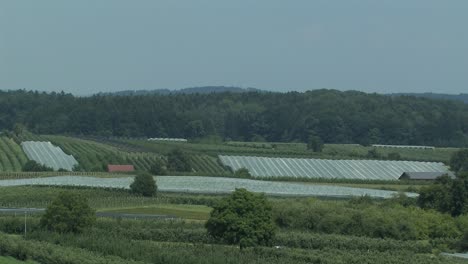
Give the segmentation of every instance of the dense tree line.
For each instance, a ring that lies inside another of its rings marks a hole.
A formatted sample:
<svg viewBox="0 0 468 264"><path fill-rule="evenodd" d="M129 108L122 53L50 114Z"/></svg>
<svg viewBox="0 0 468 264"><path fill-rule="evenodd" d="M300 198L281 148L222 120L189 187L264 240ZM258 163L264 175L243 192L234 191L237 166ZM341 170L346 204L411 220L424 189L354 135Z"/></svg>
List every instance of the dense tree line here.
<svg viewBox="0 0 468 264"><path fill-rule="evenodd" d="M318 90L301 93L296 92L284 93L229 93L129 96L98 95L89 97L75 97L69 94L21 91L0 92L0 129L12 130L18 122L34 133L142 137L179 137L194 138L215 135L227 140L256 141L262 140L273 141L296 141L307 142L312 134L325 143L400 144L434 145L439 146L468 146L468 105L458 102L411 97L407 96L395 97L351 91L343 92L332 90Z"/></svg>

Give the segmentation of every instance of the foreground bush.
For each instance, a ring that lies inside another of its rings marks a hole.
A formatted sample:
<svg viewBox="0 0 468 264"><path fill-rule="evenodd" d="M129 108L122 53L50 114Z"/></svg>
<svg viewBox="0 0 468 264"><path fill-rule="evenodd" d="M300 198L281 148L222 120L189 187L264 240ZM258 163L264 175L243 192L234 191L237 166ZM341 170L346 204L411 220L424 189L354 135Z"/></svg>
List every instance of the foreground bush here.
<svg viewBox="0 0 468 264"><path fill-rule="evenodd" d="M93 225L96 219L95 212L87 203L86 199L79 195L68 192L61 192L58 196L47 208L40 221L41 226L49 230L62 233L67 232L80 232Z"/></svg>
<svg viewBox="0 0 468 264"><path fill-rule="evenodd" d="M355 203L357 201L343 202L323 201L313 200L292 202L288 201L276 203L274 207L274 219L278 226L284 228L290 228L330 234L340 234L347 235L364 236L376 238L389 238L403 240L421 240L439 238L461 238L461 230L458 228L456 219L447 214L443 214L435 211L428 211L413 206L405 207L396 204L392 205L384 203L376 203L372 201L360 201L364 204Z"/></svg>
<svg viewBox="0 0 468 264"><path fill-rule="evenodd" d="M144 196L148 197L155 196L157 191L157 186L155 181L152 175L146 172L142 172L138 174L135 176L134 181L130 186L131 191L135 194Z"/></svg>
<svg viewBox="0 0 468 264"><path fill-rule="evenodd" d="M23 239L2 233L0 233L0 255L13 257L20 260L34 259L33 260L43 264L56 264L60 263L75 264L106 264L110 263L117 264L144 264L141 262L131 260L127 260L114 256L102 256L101 254L78 248L65 247L44 242L32 241L23 240Z"/></svg>
<svg viewBox="0 0 468 264"><path fill-rule="evenodd" d="M209 234L216 238L224 241L230 244L238 244L243 248L248 246L263 245L269 245L275 233L275 227L272 218L272 210L271 206L264 195L255 194L243 189L236 189L230 196L222 200L219 204L215 206L206 225Z"/></svg>
<svg viewBox="0 0 468 264"><path fill-rule="evenodd" d="M27 172L34 172L49 171L53 171L53 169L44 165L40 164L33 160L29 160L23 165L22 170L22 171Z"/></svg>

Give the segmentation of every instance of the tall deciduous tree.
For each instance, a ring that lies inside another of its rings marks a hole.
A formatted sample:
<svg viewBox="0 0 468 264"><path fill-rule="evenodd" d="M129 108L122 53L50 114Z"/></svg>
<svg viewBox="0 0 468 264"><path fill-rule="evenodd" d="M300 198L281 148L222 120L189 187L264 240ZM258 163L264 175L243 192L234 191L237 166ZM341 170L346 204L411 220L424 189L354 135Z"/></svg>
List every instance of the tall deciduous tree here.
<svg viewBox="0 0 468 264"><path fill-rule="evenodd" d="M458 151L453 154L450 160L450 166L453 171L459 172L468 171L468 149L463 149Z"/></svg>
<svg viewBox="0 0 468 264"><path fill-rule="evenodd" d="M172 171L177 171L184 172L191 171L190 159L189 158L187 154L178 149L175 149L169 153L168 156L168 169Z"/></svg>
<svg viewBox="0 0 468 264"><path fill-rule="evenodd" d="M80 232L93 225L96 219L95 212L88 204L85 198L79 195L68 192L61 192L56 198L47 208L44 215L41 217L40 224L43 228L61 233L68 232Z"/></svg>
<svg viewBox="0 0 468 264"><path fill-rule="evenodd" d="M324 146L322 139L318 136L314 134L313 134L309 136L307 144L307 148L315 152L321 152L323 149L323 144Z"/></svg>
<svg viewBox="0 0 468 264"><path fill-rule="evenodd" d="M157 191L157 187L156 182L151 174L150 174L146 172L140 172L142 173L138 173L134 179L134 181L130 186L131 191L136 194L142 195L148 197L155 196Z"/></svg>
<svg viewBox="0 0 468 264"><path fill-rule="evenodd" d="M263 194L255 194L243 189L236 189L230 196L222 200L219 204L215 206L206 225L209 234L215 238L230 244L240 245L241 248L259 245L269 245L275 233L275 226L272 219L272 208L266 198Z"/></svg>
<svg viewBox="0 0 468 264"><path fill-rule="evenodd" d="M418 204L423 208L434 209L444 213L449 213L453 216L458 216L468 212L468 174L464 173L459 173L456 179L452 179L448 176L444 176L437 179L434 184L423 188L420 190L420 194L418 198Z"/></svg>

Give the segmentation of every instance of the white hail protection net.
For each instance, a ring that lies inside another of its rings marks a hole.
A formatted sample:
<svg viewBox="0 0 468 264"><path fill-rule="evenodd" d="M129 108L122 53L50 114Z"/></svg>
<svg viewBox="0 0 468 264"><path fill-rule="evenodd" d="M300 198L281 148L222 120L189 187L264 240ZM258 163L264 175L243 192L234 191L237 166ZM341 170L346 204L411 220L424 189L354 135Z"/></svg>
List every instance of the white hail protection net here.
<svg viewBox="0 0 468 264"><path fill-rule="evenodd" d="M271 195L294 196L315 196L338 197L350 197L367 195L376 198L389 198L398 193L392 191L334 186L305 184L282 182L277 182L243 179L212 177L188 176L159 176L154 178L156 179L159 191L185 193L229 193L233 191L237 188L244 188L250 191L265 193ZM77 176L60 176L54 177L26 179L0 180L0 186L44 185L49 186L83 186L109 188L121 188L128 189L130 185L133 181L133 177L111 178L101 178ZM417 197L416 193L405 193L410 197Z"/></svg>
<svg viewBox="0 0 468 264"><path fill-rule="evenodd" d="M331 160L317 159L283 158L253 157L246 156L218 156L223 164L229 167L234 171L243 168L247 168L253 177L295 177L318 178L360 179L367 180L397 180L405 172L440 172L447 173L448 169L443 163L437 162L396 161L364 160Z"/></svg>
<svg viewBox="0 0 468 264"><path fill-rule="evenodd" d="M72 155L68 155L62 151L60 147L55 146L49 142L27 141L21 143L21 145L28 158L37 162L40 164L47 166L55 170L64 169L72 172L74 166L78 164L76 160Z"/></svg>

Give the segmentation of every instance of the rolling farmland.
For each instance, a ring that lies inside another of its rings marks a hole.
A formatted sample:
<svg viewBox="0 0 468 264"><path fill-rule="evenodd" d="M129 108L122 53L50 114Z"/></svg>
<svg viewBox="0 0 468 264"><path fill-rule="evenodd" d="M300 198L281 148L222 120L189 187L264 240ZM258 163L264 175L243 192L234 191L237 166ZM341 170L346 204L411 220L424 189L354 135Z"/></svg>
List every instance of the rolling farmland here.
<svg viewBox="0 0 468 264"><path fill-rule="evenodd" d="M18 172L22 170L22 166L26 163L28 159L27 157L21 148L16 142L9 138L5 137L0 137L0 171L7 172Z"/></svg>
<svg viewBox="0 0 468 264"><path fill-rule="evenodd" d="M165 144L156 145L156 148L149 148L145 146L136 145L122 139L115 138L89 137L89 142L96 143L109 147L113 147L121 151L134 154L137 153L153 153L157 155L166 155L172 149L176 147L182 146L184 145L177 141L176 140L174 145L170 145L172 142ZM212 156L201 153L195 153L189 152L190 164L192 168L195 173L215 175L227 174L231 172L221 165L218 161L217 157ZM147 142L149 141L143 140L139 140L139 142ZM166 146L164 147L158 147L160 146Z"/></svg>
<svg viewBox="0 0 468 264"><path fill-rule="evenodd" d="M220 156L220 159L223 164L230 167L234 171L243 168L247 168L253 177L281 177L304 178L354 179L369 180L397 180L403 172L448 172L448 168L443 163L404 161L388 161L366 160L332 160L310 159L280 158L252 157L238 156Z"/></svg>
<svg viewBox="0 0 468 264"><path fill-rule="evenodd" d="M137 170L149 170L152 165L161 157L155 154L139 152L125 152L111 146L87 140L61 136L42 136L62 148L66 153L71 154L77 159L82 169L86 171L104 171L107 164L133 164Z"/></svg>
<svg viewBox="0 0 468 264"><path fill-rule="evenodd" d="M299 196L314 196L335 197L342 198L367 195L376 198L391 198L398 192L371 189L318 185L308 185L292 183L263 181L242 179L225 178L190 176L160 176L155 178L157 182L159 190L165 192L190 193L222 194L231 192L238 188L243 188L255 192L262 192L270 195ZM75 176L58 176L53 177L26 179L0 180L0 186L4 187L13 186L35 185L54 186L82 186L104 188L109 188L128 189L134 177L107 178L102 178ZM406 193L410 197L414 197L418 194L412 193Z"/></svg>

